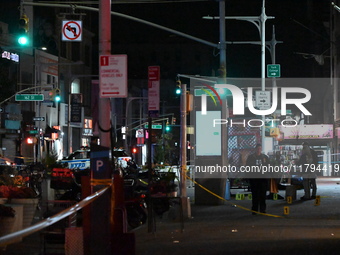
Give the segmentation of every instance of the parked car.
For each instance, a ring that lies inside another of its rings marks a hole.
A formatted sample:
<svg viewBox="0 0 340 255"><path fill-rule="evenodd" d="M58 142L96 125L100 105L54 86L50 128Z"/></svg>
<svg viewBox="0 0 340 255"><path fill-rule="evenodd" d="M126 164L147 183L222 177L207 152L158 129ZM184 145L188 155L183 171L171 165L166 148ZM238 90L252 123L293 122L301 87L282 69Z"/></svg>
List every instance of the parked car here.
<svg viewBox="0 0 340 255"><path fill-rule="evenodd" d="M90 168L90 148L88 147L83 147L79 150L77 150L72 153L67 157L62 160L61 163L63 163L67 164L69 169L78 169L83 170L89 168ZM113 156L117 165L123 167L123 168L127 167L127 161L129 161L133 159L122 149L114 149L113 152Z"/></svg>

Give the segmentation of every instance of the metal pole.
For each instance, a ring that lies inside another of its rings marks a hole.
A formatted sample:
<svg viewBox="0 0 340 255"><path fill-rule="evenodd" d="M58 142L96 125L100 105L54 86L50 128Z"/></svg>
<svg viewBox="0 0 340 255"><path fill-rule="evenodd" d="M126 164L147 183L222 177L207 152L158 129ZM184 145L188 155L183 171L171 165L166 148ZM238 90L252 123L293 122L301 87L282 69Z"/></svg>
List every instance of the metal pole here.
<svg viewBox="0 0 340 255"><path fill-rule="evenodd" d="M99 17L99 55L111 55L111 12L110 14L111 6L111 0L100 0ZM110 147L111 143L109 142L111 141L110 136L110 132L106 132L110 127L110 118L107 116L111 116L110 111L110 98L99 98L99 117L100 133L99 131L100 142L102 146Z"/></svg>
<svg viewBox="0 0 340 255"><path fill-rule="evenodd" d="M222 68L222 67L226 69L226 41L225 22L225 2L226 1L223 0L219 1L219 17L220 17L219 21L220 39L220 68Z"/></svg>
<svg viewBox="0 0 340 255"><path fill-rule="evenodd" d="M265 22L267 18L265 12L265 0L263 0L263 3L261 17L261 90L264 91L265 91L265 50L266 45L265 38ZM262 117L263 125L261 128L261 142L263 150L264 151L266 150L265 145L265 125L264 127L265 120L265 116L263 115Z"/></svg>
<svg viewBox="0 0 340 255"><path fill-rule="evenodd" d="M180 168L181 166L180 173L180 188L182 203L184 206L186 203L187 198L186 183L186 161L187 155L186 151L187 143L187 133L186 129L187 123L186 119L187 117L186 110L187 98L186 100L187 95L186 92L187 88L187 84L181 84L181 99L180 106L181 110L180 111L181 115L180 116L181 120L180 129L181 129L180 136L180 147L181 151L180 158ZM184 213L185 216L188 213Z"/></svg>
<svg viewBox="0 0 340 255"><path fill-rule="evenodd" d="M152 166L152 118L149 111L148 118L148 130L147 149L147 156L148 176L148 189L150 200L149 198L148 211L148 233L153 232L154 230L154 222L153 205L153 201L151 197L151 193L152 175L153 171Z"/></svg>
<svg viewBox="0 0 340 255"><path fill-rule="evenodd" d="M219 1L219 12L220 20L219 18L220 36L220 70L219 83L224 84L226 83L226 43L225 20L225 2L226 1L223 0ZM221 143L221 154L222 152L221 158L221 162L222 166L226 166L228 164L227 160L228 156L227 145L228 140L227 135L227 127L226 125L222 125L221 134L222 138ZM223 119L227 119L227 109L228 107L227 102L227 98L224 98L222 105L221 114Z"/></svg>
<svg viewBox="0 0 340 255"><path fill-rule="evenodd" d="M67 145L68 150L67 152L69 156L70 154L71 152L72 154L72 146L73 148L72 141L72 130L70 122L71 122L71 95L72 81L73 83L72 78L69 82L68 95L68 127L67 125L68 130Z"/></svg>
<svg viewBox="0 0 340 255"><path fill-rule="evenodd" d="M87 254L113 254L112 250L114 245L113 242L119 239L120 235L115 232L120 225L120 222L123 222L116 213L115 209L118 203L121 201L119 195L123 192L116 192L115 185L119 185L120 181L119 176L118 176L111 188L111 193L107 193L102 196L91 204L91 234L90 239L91 241L90 250L86 250ZM111 142L109 128L110 130L110 118L111 114L109 98L99 98L99 114L98 118L99 130L99 136L101 145L98 151L104 155L102 160L103 164L99 171L95 171L94 166L91 170L91 179L100 178L112 179L112 170L109 163L109 154ZM99 57L102 55L111 55L111 17L110 13L111 5L111 0L100 0L99 7ZM91 167L94 163L99 161L94 157L97 152L96 146L91 144ZM101 185L93 185L91 188L92 193L98 191Z"/></svg>
<svg viewBox="0 0 340 255"><path fill-rule="evenodd" d="M34 68L34 72L35 72L34 76L35 82L34 80L35 86L35 93L37 90L37 81L38 77L37 75L38 71L39 71L40 74L40 68L38 69L37 60L37 55L35 50L34 53L34 64L35 64ZM34 164L37 163L37 159L36 150L37 145L35 144L33 145L33 149L34 157L33 155ZM39 147L40 145L40 127L38 130L37 141ZM36 114L37 110L37 102L34 102L34 111ZM39 80L39 82L41 78L40 76ZM40 65L39 63L39 67L40 67ZM39 123L40 125L40 122Z"/></svg>

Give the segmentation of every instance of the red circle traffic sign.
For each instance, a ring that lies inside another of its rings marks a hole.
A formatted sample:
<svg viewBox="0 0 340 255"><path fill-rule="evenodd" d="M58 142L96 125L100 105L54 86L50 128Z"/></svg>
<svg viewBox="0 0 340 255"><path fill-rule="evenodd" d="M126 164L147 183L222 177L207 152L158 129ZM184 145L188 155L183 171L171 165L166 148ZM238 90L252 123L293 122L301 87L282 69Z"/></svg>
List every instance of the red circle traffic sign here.
<svg viewBox="0 0 340 255"><path fill-rule="evenodd" d="M74 40L78 39L81 34L82 30L80 25L76 22L74 21L70 21L64 24L62 31L64 36L69 40ZM73 34L73 38L72 36Z"/></svg>

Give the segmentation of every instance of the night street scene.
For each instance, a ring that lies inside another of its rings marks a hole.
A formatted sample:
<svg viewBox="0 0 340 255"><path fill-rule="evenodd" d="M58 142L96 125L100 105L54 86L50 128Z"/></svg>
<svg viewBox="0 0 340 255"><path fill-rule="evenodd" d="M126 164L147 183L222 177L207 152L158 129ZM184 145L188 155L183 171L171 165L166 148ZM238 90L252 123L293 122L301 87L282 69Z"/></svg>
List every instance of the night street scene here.
<svg viewBox="0 0 340 255"><path fill-rule="evenodd" d="M340 71L337 53L340 48L340 0L124 0L72 1L0 0L0 255L29 255L58 254L77 255L236 254L340 254Z"/></svg>

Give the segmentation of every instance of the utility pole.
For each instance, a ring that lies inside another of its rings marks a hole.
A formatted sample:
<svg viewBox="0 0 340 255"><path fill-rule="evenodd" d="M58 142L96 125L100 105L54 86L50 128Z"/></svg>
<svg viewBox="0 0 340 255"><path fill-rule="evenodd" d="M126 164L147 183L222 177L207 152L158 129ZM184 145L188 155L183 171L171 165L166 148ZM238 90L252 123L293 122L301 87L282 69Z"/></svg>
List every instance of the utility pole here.
<svg viewBox="0 0 340 255"><path fill-rule="evenodd" d="M99 24L99 55L111 55L111 12L110 14L111 6L111 0L100 0L100 4L99 9L100 9L99 16L100 17ZM111 143L110 134L111 133L107 131L110 129L110 118L107 117L112 115L109 114L111 112L110 105L110 98L99 98L99 120L100 130L99 134L100 138L100 142L102 146L110 147Z"/></svg>
<svg viewBox="0 0 340 255"><path fill-rule="evenodd" d="M256 17L252 16L236 16L224 17L224 19L228 19L239 20L247 21L253 23L257 28L259 32L261 40L260 45L261 43L261 91L265 91L265 73L266 69L265 62L265 51L266 47L265 34L265 23L267 19L274 19L274 16L267 16L265 13L265 0L263 0L262 9L261 15ZM226 7L222 7L224 1L220 1L220 17L212 17L208 16L202 18L209 19L220 19L220 41L223 41L223 35L222 26L225 26L222 23L222 15L225 15L221 12ZM261 136L262 140L261 141L263 150L265 151L265 130L264 125L261 129ZM222 54L225 53L225 48L224 50L221 45L220 57L220 61L222 64L223 58ZM265 120L265 116L262 116L263 124ZM238 44L241 42L233 42L232 43ZM255 43L253 42L242 42L245 43ZM224 43L224 44L229 43L224 40ZM223 147L222 152L223 154Z"/></svg>
<svg viewBox="0 0 340 255"><path fill-rule="evenodd" d="M181 201L183 208L183 215L186 217L191 217L190 212L189 206L190 206L187 195L186 184L187 159L187 85L185 84L181 84L180 110L180 149L181 153L180 154L180 191Z"/></svg>
<svg viewBox="0 0 340 255"><path fill-rule="evenodd" d="M111 193L107 192L92 203L91 202L89 229L85 229L88 235L84 236L85 254L112 254L112 237L115 221L115 220L116 194L115 185L112 185L111 189ZM112 183L112 172L111 165L109 162L109 154L111 142L110 135L111 128L110 123L111 110L110 107L110 98L103 98L99 97L99 114L98 119L100 146L96 144L91 144L91 193L96 192L102 188L104 184L98 184L104 182L108 185ZM111 0L100 0L99 7L99 56L111 54L111 16L110 12L111 8Z"/></svg>
<svg viewBox="0 0 340 255"><path fill-rule="evenodd" d="M227 70L226 63L226 39L225 16L225 0L219 0L219 14L220 20L219 18L220 40L220 63L218 83L222 84L226 84L226 74ZM227 125L222 125L221 128L221 166L228 166L228 132ZM225 119L229 118L227 97L222 99L221 119ZM220 195L225 194L226 184L226 178L220 179L219 183L220 187Z"/></svg>
<svg viewBox="0 0 340 255"><path fill-rule="evenodd" d="M261 23L261 28L260 32L261 36L261 90L264 91L265 91L265 69L266 71L265 64L265 51L266 47L265 34L265 23L267 19L267 17L265 13L265 0L263 0L262 12L260 17ZM263 150L264 151L266 151L265 138L265 128L264 124L261 128L261 142ZM265 117L263 114L262 119L263 123L265 123Z"/></svg>

